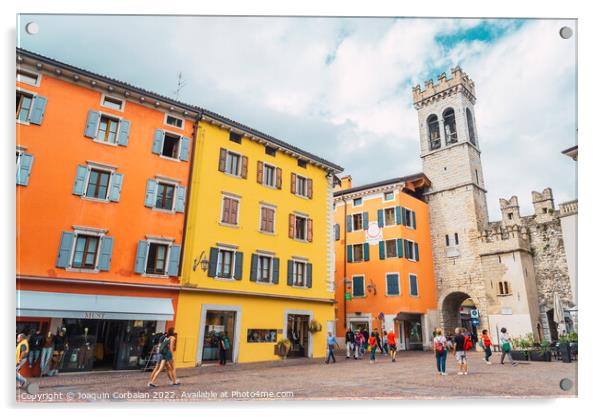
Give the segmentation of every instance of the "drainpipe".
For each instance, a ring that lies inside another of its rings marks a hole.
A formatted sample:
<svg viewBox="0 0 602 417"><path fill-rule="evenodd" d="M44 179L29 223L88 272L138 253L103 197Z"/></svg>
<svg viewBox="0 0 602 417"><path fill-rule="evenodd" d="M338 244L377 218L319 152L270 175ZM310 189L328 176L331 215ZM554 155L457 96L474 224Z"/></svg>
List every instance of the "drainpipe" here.
<svg viewBox="0 0 602 417"><path fill-rule="evenodd" d="M344 301L343 305L344 309L344 314L345 334L347 331L348 326L347 321L347 301L346 297L347 287L347 229L347 199L343 196L344 210L344 217L343 226L344 232L343 241L344 245L343 252L343 273L344 277L343 288Z"/></svg>

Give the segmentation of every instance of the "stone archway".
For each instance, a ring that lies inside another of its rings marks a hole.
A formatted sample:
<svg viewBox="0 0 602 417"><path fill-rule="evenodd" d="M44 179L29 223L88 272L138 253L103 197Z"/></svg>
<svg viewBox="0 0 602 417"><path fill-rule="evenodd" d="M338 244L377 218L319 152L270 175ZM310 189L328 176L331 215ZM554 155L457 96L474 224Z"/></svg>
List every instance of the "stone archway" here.
<svg viewBox="0 0 602 417"><path fill-rule="evenodd" d="M479 326L475 326L479 329L483 327L484 309L480 300L469 294L469 292L461 290L449 290L440 297L439 304L439 309L441 317L441 326L445 334L446 333L453 332L456 327L468 327L462 325L462 321L460 313L460 308L467 300L471 300L480 314L480 322Z"/></svg>

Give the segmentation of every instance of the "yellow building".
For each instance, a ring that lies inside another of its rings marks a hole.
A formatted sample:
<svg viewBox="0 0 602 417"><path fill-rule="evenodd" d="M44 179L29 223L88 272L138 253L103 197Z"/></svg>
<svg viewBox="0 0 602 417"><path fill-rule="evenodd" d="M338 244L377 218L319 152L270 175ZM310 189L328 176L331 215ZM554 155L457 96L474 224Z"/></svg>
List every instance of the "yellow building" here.
<svg viewBox="0 0 602 417"><path fill-rule="evenodd" d="M188 207L182 267L182 288L178 302L176 325L178 340L176 359L178 366L191 367L218 360L218 350L215 335L226 332L232 344L227 360L235 362L246 362L276 360L275 342L287 338L293 343L289 356L324 357L326 353L326 338L329 328L334 332L334 269L332 223L333 184L335 176L342 168L311 154L211 112L204 111L198 125L197 140L193 147L194 158ZM313 320L323 328L315 332L308 331Z"/></svg>

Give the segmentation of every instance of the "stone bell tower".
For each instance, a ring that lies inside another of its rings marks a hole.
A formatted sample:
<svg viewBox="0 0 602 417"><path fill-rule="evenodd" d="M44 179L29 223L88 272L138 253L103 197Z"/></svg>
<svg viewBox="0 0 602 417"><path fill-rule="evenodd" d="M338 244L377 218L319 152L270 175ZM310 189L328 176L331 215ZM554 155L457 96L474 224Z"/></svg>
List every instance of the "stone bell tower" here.
<svg viewBox="0 0 602 417"><path fill-rule="evenodd" d="M480 314L478 328L487 328L487 307L486 284L482 274L479 252L479 235L488 225L488 217L486 197L474 108L476 97L474 82L457 66L451 71L452 77L448 79L445 73L439 76L436 85L432 80L426 81L424 90L419 84L413 88L413 102L418 114L423 172L430 180L432 185L425 195L430 208L431 235L441 317L441 325L448 331L461 324L459 310L464 301L471 298Z"/></svg>

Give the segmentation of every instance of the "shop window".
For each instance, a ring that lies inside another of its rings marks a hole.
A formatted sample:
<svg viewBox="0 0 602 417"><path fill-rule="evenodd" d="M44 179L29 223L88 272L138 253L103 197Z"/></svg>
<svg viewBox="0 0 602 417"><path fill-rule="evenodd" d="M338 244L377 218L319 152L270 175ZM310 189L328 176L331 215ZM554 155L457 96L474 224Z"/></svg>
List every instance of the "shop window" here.
<svg viewBox="0 0 602 417"><path fill-rule="evenodd" d="M247 329L247 343L277 343L277 329Z"/></svg>
<svg viewBox="0 0 602 417"><path fill-rule="evenodd" d="M151 243L149 244L146 267L145 273L149 274L158 275L165 275L167 266L167 254L169 246L167 244Z"/></svg>
<svg viewBox="0 0 602 417"><path fill-rule="evenodd" d="M365 291L365 277L363 276L353 276L352 281L352 293L354 298L357 297L364 297L366 296Z"/></svg>
<svg viewBox="0 0 602 417"><path fill-rule="evenodd" d="M222 210L221 223L229 225L238 225L239 199L232 197L227 196L223 196L222 206Z"/></svg>

